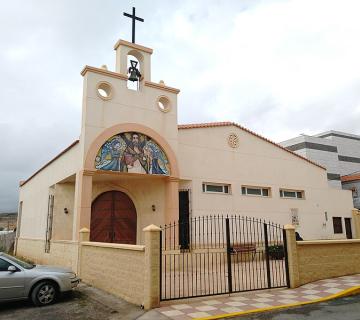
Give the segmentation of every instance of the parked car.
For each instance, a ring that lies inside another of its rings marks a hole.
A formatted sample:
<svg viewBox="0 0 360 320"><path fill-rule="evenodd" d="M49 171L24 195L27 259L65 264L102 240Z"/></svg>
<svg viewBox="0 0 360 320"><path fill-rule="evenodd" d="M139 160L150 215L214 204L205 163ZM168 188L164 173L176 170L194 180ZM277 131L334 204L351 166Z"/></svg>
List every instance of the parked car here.
<svg viewBox="0 0 360 320"><path fill-rule="evenodd" d="M64 292L71 290L79 284L80 280L75 273L69 269L49 266L30 264L0 251L0 302L5 301L26 299L30 298L35 305L40 306L48 305L55 302L59 295Z"/></svg>

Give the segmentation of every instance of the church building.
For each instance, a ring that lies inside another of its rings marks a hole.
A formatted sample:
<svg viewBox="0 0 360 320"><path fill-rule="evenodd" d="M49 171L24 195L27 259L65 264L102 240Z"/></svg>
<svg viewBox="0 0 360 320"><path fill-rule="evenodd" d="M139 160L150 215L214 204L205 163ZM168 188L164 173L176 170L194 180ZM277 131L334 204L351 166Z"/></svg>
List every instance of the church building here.
<svg viewBox="0 0 360 320"><path fill-rule="evenodd" d="M321 239L346 238L346 233L334 232L333 217L351 218L353 206L351 191L332 188L328 185L326 168L301 156L233 122L223 122L188 124L178 124L178 112L177 99L180 91L162 82L156 83L151 80L151 65L152 49L120 39L115 45L116 57L115 71L109 71L106 66L99 67L85 66L81 72L83 79L83 94L81 128L80 137L53 159L20 184L19 205L19 219L17 231L17 253L45 262L52 255L60 260L69 253L76 260L76 246L81 228L90 229L90 241L107 243L144 244L143 228L151 224L161 226L178 220L185 221L200 216L235 214L264 219L280 224L293 224L304 239ZM74 260L63 264L74 265Z"/></svg>

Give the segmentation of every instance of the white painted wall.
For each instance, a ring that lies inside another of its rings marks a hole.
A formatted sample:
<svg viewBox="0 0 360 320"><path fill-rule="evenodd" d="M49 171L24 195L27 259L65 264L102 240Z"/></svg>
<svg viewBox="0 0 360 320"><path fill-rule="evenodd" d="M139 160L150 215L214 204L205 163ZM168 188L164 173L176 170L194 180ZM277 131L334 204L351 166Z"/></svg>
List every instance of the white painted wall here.
<svg viewBox="0 0 360 320"><path fill-rule="evenodd" d="M79 170L80 166L79 144L77 144L36 175L28 182L20 188L19 197L19 201L23 201L20 233L19 237L26 238L45 239L46 226L48 207L49 188L58 182L74 174Z"/></svg>
<svg viewBox="0 0 360 320"><path fill-rule="evenodd" d="M194 216L223 213L237 213L270 220L284 225L291 222L291 208L297 208L299 212L300 225L298 230L306 239L331 238L344 238L346 234L334 236L332 227L331 216L338 216L351 217L352 202L351 193L347 191L334 189L328 186L326 171L304 160L236 127L226 127L205 128L197 129L184 129L179 131L179 157L180 171L182 179L192 180L192 211ZM229 183L232 188L232 195L202 193L202 182ZM271 187L272 195L268 198L253 196L245 196L241 194L241 185L247 185ZM305 200L279 198L279 188L305 190ZM230 132L234 132L239 136L240 144L238 148L234 149L227 144L227 138ZM328 214L329 220L325 225L325 210Z"/></svg>

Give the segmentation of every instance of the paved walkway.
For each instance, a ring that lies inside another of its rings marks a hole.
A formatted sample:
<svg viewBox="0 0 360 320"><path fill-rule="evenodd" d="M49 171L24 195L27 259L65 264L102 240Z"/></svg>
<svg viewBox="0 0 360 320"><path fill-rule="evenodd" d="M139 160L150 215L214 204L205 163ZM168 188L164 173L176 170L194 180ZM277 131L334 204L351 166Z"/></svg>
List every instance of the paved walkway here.
<svg viewBox="0 0 360 320"><path fill-rule="evenodd" d="M295 289L276 289L264 291L255 291L227 296L214 296L201 299L192 299L172 301L172 304L166 305L155 310L163 315L176 320L184 320L209 317L241 312L247 313L251 310L267 309L278 306L290 305L314 301L337 294L352 287L360 286L360 274L351 276L347 276L331 279L322 280L299 287Z"/></svg>

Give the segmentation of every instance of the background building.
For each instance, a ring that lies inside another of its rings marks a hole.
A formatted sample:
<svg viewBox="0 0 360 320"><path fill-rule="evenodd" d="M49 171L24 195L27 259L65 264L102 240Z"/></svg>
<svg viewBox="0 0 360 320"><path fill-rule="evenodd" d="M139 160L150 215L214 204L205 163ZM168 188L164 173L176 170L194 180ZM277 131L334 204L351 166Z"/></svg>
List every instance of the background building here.
<svg viewBox="0 0 360 320"><path fill-rule="evenodd" d="M327 169L327 176L330 187L347 189L352 191L354 202L354 206L359 209L360 207L360 200L359 196L360 186L360 136L352 134L332 130L312 136L302 135L279 143L288 149L313 161L323 166Z"/></svg>

